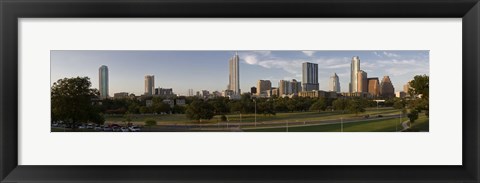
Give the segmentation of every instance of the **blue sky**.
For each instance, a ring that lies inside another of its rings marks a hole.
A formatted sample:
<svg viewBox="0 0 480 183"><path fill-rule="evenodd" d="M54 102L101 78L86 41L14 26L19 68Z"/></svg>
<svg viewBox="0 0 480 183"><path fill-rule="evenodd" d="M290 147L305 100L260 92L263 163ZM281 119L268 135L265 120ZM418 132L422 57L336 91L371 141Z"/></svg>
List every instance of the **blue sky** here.
<svg viewBox="0 0 480 183"><path fill-rule="evenodd" d="M196 91L204 90L215 91L225 90L228 84L228 59L234 55L235 51L93 51L59 51L51 51L51 84L64 77L88 76L91 80L93 88L98 88L98 68L102 65L107 65L109 69L109 88L110 96L118 92L127 92L139 95L144 93L144 75L155 75L155 87L172 88L176 94L186 95L190 88ZM369 77L376 77L380 79L387 74L391 79L396 91L402 90L405 83L412 79L414 75L425 74L429 75L429 51L422 50L408 51L368 50L370 51L238 51L240 58L240 85L242 92L250 91L250 87L256 86L257 80L264 79L271 80L274 87L278 86L278 81L282 79L288 80L295 79L301 81L301 68L303 62L318 63L320 90L328 90L328 78L336 72L339 77L342 92L347 92L350 75L350 63L353 56L360 56L360 69L366 71Z"/></svg>

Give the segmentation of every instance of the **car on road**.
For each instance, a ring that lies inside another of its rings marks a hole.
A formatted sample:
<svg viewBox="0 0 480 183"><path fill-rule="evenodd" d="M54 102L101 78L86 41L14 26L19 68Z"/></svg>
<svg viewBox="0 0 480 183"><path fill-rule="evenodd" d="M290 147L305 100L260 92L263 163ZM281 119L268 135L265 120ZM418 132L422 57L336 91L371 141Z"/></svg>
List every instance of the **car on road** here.
<svg viewBox="0 0 480 183"><path fill-rule="evenodd" d="M129 130L132 132L139 132L140 130L141 129L137 126L133 126L129 127Z"/></svg>

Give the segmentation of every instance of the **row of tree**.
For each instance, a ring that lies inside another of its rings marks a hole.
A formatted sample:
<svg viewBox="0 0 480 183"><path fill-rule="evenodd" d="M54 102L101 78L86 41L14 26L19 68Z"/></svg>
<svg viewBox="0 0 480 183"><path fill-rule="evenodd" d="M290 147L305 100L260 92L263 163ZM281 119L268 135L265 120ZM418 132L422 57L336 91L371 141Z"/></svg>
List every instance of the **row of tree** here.
<svg viewBox="0 0 480 183"><path fill-rule="evenodd" d="M67 78L61 79L54 83L51 89L51 102L52 106L51 111L52 121L60 121L74 125L79 122L87 122L102 123L105 121L104 114L116 114L123 115L127 114L166 113L185 113L188 118L193 120L210 119L217 115L222 115L222 120L225 114L234 113L254 113L266 115L274 115L278 112L316 111L335 110L339 110L357 114L365 111L365 107L373 107L377 106L377 102L361 98L340 98L336 99L324 98L312 98L304 97L280 98L276 97L270 98L258 98L254 99L248 94L243 94L239 100L230 100L224 97L220 97L206 100L193 97L183 97L186 104L185 106L175 105L172 109L170 105L163 102L164 98L158 97L152 97L152 106L147 106L145 102L135 99L121 99L115 100L107 99L100 102L96 102L91 99L99 97L99 92L95 89L91 89L91 83L89 77L78 77L74 78ZM417 75L410 83L409 95L413 97L406 99L390 99L385 102L384 106L392 106L409 112L412 122L415 120L415 114L424 111L428 117L429 105L429 97L428 76L424 75Z"/></svg>

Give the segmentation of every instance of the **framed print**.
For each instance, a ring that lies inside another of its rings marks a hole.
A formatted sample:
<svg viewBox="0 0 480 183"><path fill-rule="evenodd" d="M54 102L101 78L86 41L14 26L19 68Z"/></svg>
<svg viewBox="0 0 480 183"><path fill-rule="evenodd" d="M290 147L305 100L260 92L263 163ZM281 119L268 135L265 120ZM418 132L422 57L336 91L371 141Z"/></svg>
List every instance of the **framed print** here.
<svg viewBox="0 0 480 183"><path fill-rule="evenodd" d="M383 182L478 182L480 178L479 160L478 83L478 31L479 5L477 0L457 1L300 1L140 1L5 1L1 2L1 93L1 152L0 175L2 182L161 182L172 181L225 182L234 181L278 182L282 181L317 182Z"/></svg>

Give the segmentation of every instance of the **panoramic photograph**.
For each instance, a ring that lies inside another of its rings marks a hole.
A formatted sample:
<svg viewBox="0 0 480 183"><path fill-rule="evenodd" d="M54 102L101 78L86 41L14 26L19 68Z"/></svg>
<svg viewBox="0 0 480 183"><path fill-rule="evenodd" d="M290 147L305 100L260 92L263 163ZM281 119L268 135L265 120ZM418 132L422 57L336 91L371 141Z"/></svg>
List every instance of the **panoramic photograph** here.
<svg viewBox="0 0 480 183"><path fill-rule="evenodd" d="M93 133L132 132L429 132L429 50L223 50L216 51L204 50L193 51L127 50L52 50L50 54L51 82L51 132L89 132Z"/></svg>

